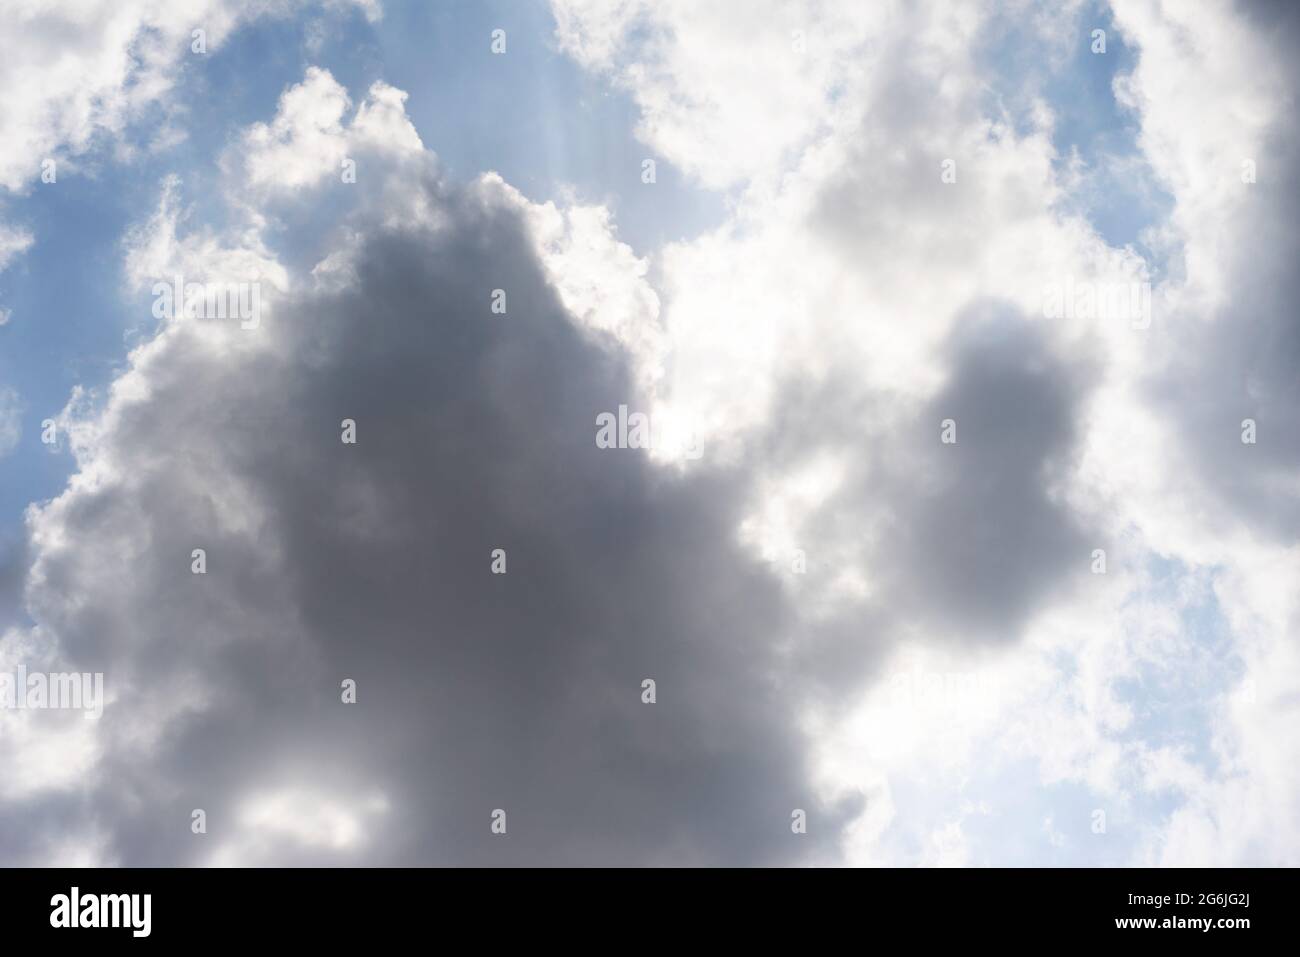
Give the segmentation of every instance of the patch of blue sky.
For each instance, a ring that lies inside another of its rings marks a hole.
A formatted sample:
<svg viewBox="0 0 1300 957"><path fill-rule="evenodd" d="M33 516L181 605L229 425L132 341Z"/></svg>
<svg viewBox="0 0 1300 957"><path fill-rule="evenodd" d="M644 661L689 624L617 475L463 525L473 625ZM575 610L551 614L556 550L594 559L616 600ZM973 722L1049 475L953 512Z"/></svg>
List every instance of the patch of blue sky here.
<svg viewBox="0 0 1300 957"><path fill-rule="evenodd" d="M1220 764L1211 746L1216 714L1226 697L1237 693L1246 666L1237 654L1230 627L1217 601L1211 573L1194 574L1182 563L1154 555L1147 562L1152 583L1140 599L1178 610L1177 654L1164 658L1136 658L1132 676L1116 679L1114 687L1120 700L1130 708L1133 718L1125 733L1152 746L1176 749L1186 759L1213 774Z"/></svg>
<svg viewBox="0 0 1300 957"><path fill-rule="evenodd" d="M1143 231L1167 218L1174 200L1160 185L1138 146L1139 116L1119 103L1114 92L1115 79L1133 71L1139 53L1125 43L1106 3L1092 0L1065 27L1064 58L1056 62L1044 55L1043 41L1021 9L998 17L979 55L989 81L986 109L991 117L1009 118L1020 134L1029 131L1035 97L1047 103L1053 114L1054 167L1059 180L1074 184L1063 200L1062 211L1083 216L1106 243L1117 248L1131 246L1147 263L1153 282L1167 273L1166 255L1147 243ZM1104 33L1104 53L1094 34L1098 29Z"/></svg>
<svg viewBox="0 0 1300 957"><path fill-rule="evenodd" d="M901 812L897 822L912 821L912 826L892 826L881 838L891 860L975 866L1120 866L1130 861L1137 833L1145 826L1149 809L1110 799L1104 801L1083 784L1073 781L1044 784L1037 763L1026 759L998 761L999 745L995 738L984 745L991 751L984 760L973 762L973 772L954 793L949 781L892 777L890 799ZM1092 830L1099 819L1105 824L1103 833ZM1099 809L1105 817L1094 816Z"/></svg>
<svg viewBox="0 0 1300 957"><path fill-rule="evenodd" d="M619 237L643 256L670 242L692 238L721 223L726 215L726 196L699 187L633 136L640 112L628 94L612 88L608 78L590 74L557 48L552 15L541 0L449 0L435 4L396 4L374 28L383 54L384 80L410 94L406 109L422 138L458 180L494 169L533 201L562 200L571 195L581 202L604 203L614 212ZM506 53L491 52L492 30L505 30ZM656 183L642 183L642 161L656 160Z"/></svg>
<svg viewBox="0 0 1300 957"><path fill-rule="evenodd" d="M1133 857L1185 802L1188 796L1175 788L1148 789L1136 764L1119 768L1117 793L1097 793L1081 775L1044 784L1042 767L1035 760L1006 760L1000 730L975 745L987 755L961 784L962 804L953 805L949 785L900 775L890 781L893 804L909 809L909 817L937 829L952 823L960 827L963 858L975 866L1119 866L1135 863ZM1135 657L1132 676L1115 679L1110 688L1132 716L1123 728L1108 734L1112 743L1124 746L1128 755L1168 748L1212 778L1222 770L1212 746L1218 714L1226 696L1239 693L1244 664L1236 655L1229 627L1215 596L1212 572L1194 573L1181 563L1152 554L1146 567L1151 584L1135 599L1178 610L1177 629L1168 657ZM903 831L886 835L885 844L904 859L921 860L938 852L941 836L932 831ZM1059 656L1054 662L1064 689L1072 684L1078 669L1070 656ZM1097 831L1097 811L1103 812L1104 831Z"/></svg>
<svg viewBox="0 0 1300 957"><path fill-rule="evenodd" d="M1134 850L1146 846L1148 836L1157 835L1188 797L1175 787L1152 789L1142 786L1144 776L1136 765L1120 768L1117 793L1097 793L1080 776L1043 785L1037 761L1001 762L990 760L980 763L961 791L975 811L963 817L962 826L972 863L1017 866L1118 866L1134 863ZM1171 749L1212 777L1220 768L1211 746L1217 711L1225 695L1233 692L1242 672L1208 574L1193 578L1185 565L1152 555L1148 568L1153 583L1139 599L1179 610L1179 639L1170 645L1179 651L1167 659L1135 659L1134 676L1116 679L1111 688L1130 711L1131 721L1110 736L1133 756L1138 750ZM1069 661L1058 662L1063 682L1068 685L1075 670ZM985 746L998 753L996 733Z"/></svg>
<svg viewBox="0 0 1300 957"><path fill-rule="evenodd" d="M1182 803L1175 795L1123 789L1117 794L1099 793L1082 781L1070 779L1044 784L1037 761L1020 760L1003 765L985 763L963 790L978 811L968 814L963 821L973 864L1003 866L1122 866L1134 864L1134 851L1143 845L1145 836Z"/></svg>
<svg viewBox="0 0 1300 957"><path fill-rule="evenodd" d="M151 204L154 190L136 174L84 163L76 172L66 163L54 184L35 184L28 195L8 206L8 216L28 229L35 237L34 245L4 273L5 306L12 310L11 322L0 328L0 382L19 393L23 406L22 437L13 452L0 462L0 529L15 525L29 502L48 498L60 490L72 463L62 436L56 447L43 444L41 422L58 415L76 386L102 390L121 366L127 349L127 330L134 324L122 292L121 239L123 231Z"/></svg>

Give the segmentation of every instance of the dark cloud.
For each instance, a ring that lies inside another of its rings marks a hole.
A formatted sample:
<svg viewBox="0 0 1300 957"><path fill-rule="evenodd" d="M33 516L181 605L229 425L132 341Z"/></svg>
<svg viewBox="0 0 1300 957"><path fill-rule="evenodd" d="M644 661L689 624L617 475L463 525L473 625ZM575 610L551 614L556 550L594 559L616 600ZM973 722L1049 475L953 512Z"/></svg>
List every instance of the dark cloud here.
<svg viewBox="0 0 1300 957"><path fill-rule="evenodd" d="M809 578L824 582L848 565L860 570L871 591L867 598L841 600L800 622L797 675L811 695L832 708L853 704L855 691L874 679L891 649L901 643L935 641L974 652L1018 641L1030 616L1089 565L1092 548L1103 546L1089 519L1063 500L1062 491L1078 453L1078 427L1099 366L1083 345L1067 355L1042 326L1000 302L976 302L962 312L941 352L948 372L936 395L920 400L871 390L843 376L786 383L769 433L753 455L753 465L787 473L825 451L847 455L845 477L835 493L813 513L801 534L809 554ZM956 444L941 442L943 421L956 421Z"/></svg>
<svg viewBox="0 0 1300 957"><path fill-rule="evenodd" d="M149 399L126 406L108 442L131 466L129 475L71 498L61 522L74 548L44 551L31 612L60 635L68 668L103 670L120 694L102 721L105 750L90 800L122 864L197 864L231 836L241 799L299 783L335 795L385 794L390 810L366 820L372 843L358 855L283 841L273 847L276 863L492 864L763 864L832 856L839 824L853 808L819 808L810 788L796 700L785 693L776 649L791 616L771 574L736 546L740 477L706 468L685 479L632 451L596 449L595 415L635 399L625 365L569 322L538 266L517 213L483 193L424 183L448 219L436 230L375 231L356 256L357 282L344 293L300 297L266 322L269 349L217 356L195 338L178 336L149 368ZM141 745L136 731L176 705L159 742ZM809 834L795 837L788 824L793 807L810 811ZM509 290L509 316L488 314L491 289ZM190 808L207 810L209 834L190 835ZM208 575L190 574L190 550L207 549ZM339 703L341 679L358 681L358 704ZM489 833L492 809L507 809L507 836ZM340 443L341 419L357 420L358 445ZM508 574L490 574L490 551L507 550ZM644 677L657 680L658 703L640 702Z"/></svg>
<svg viewBox="0 0 1300 957"><path fill-rule="evenodd" d="M971 309L958 324L948 348L949 378L903 439L905 471L895 474L897 509L879 565L915 612L940 623L952 637L978 636L997 641L1014 640L1026 616L1070 567L1085 568L1090 548L1074 512L1059 497L1075 451L1076 424L1094 367L1084 356L1065 357L1053 352L1040 327L998 304L982 304ZM941 422L955 422L956 443L941 443Z"/></svg>

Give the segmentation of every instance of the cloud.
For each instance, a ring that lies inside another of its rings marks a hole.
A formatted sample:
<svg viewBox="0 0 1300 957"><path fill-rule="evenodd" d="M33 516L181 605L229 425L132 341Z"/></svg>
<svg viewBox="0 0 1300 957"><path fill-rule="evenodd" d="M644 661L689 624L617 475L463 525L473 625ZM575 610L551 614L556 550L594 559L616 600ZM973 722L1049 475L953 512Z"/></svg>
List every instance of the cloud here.
<svg viewBox="0 0 1300 957"><path fill-rule="evenodd" d="M1116 24L1140 51L1139 62L1117 91L1140 114L1142 152L1176 201L1161 236L1172 265L1172 281L1161 291L1170 320L1139 395L1159 412L1166 430L1160 452L1170 464L1129 501L1163 548L1215 571L1215 596L1242 662L1243 682L1224 700L1213 743L1213 754L1228 770L1186 789L1188 802L1171 816L1167 833L1149 842L1146 859L1167 864L1207 861L1293 863L1300 833L1276 822L1296 819L1295 744L1277 729L1288 725L1296 692L1294 632L1300 615L1290 583L1300 572L1296 544L1300 529L1300 438L1295 417L1300 330L1295 314L1296 201L1287 181L1300 153L1291 117L1297 81L1292 54L1300 25L1283 6L1268 4L1215 5L1196 18L1173 3L1139 3L1116 8ZM1256 424L1256 443L1242 442L1247 418ZM1193 119L1213 115L1213 124Z"/></svg>
<svg viewBox="0 0 1300 957"><path fill-rule="evenodd" d="M32 243L33 239L31 233L21 228L0 224L0 272L8 267L13 259L27 250Z"/></svg>
<svg viewBox="0 0 1300 957"><path fill-rule="evenodd" d="M256 124L244 132L240 146L226 155L231 175L237 178L241 191L250 191L255 196L292 191L317 184L331 176L343 181L343 163L361 151L420 153L424 147L404 111L405 93L380 82L373 85L367 98L345 128L343 118L351 103L346 91L327 71L311 66L302 82L283 93L272 124Z"/></svg>
<svg viewBox="0 0 1300 957"><path fill-rule="evenodd" d="M529 204L493 176L460 186L443 180L429 155L414 181L402 149L388 157L420 222L374 204L390 187L377 161L359 182L328 283L295 275L258 331L208 320L175 321L133 353L102 414L71 425L78 472L63 495L33 513L28 608L70 669L104 671L111 696L87 777L76 786L103 825L103 860L119 863L771 863L833 855L838 808L823 806L805 787L806 746L774 674L783 603L766 570L735 544L736 474L718 467L683 476L634 450L600 450L594 442L596 414L638 400L636 382L619 350L567 311L538 251L554 237L534 235L529 225L561 214ZM61 780L10 814L34 821L22 856L44 847L57 823L35 811L64 792ZM153 244L145 228L133 248L187 254L185 233ZM790 833L790 812L805 807L814 821L805 839ZM508 315L489 312L491 289L508 289ZM191 809L207 811L208 835L189 833ZM494 808L508 811L507 837L489 831ZM207 575L191 574L193 548L207 549ZM340 703L342 679L357 681L357 704ZM357 421L357 445L339 441L344 418ZM491 573L491 551L506 549L507 574ZM643 678L657 681L657 704L641 703ZM352 806L369 793L383 813ZM153 225L167 235L176 220L162 215ZM305 89L332 88L316 73Z"/></svg>
<svg viewBox="0 0 1300 957"><path fill-rule="evenodd" d="M559 46L585 66L609 76L635 99L642 112L638 133L665 157L713 187L725 187L769 174L792 152L800 150L826 129L828 98L859 79L875 50L874 37L892 32L899 11L851 4L786 4L768 0L742 8L715 3L704 9L677 2L566 0L552 4ZM689 23L690 42L673 28Z"/></svg>
<svg viewBox="0 0 1300 957"><path fill-rule="evenodd" d="M8 268L14 259L25 252L32 245L33 237L31 233L24 229L8 225L0 220L0 273ZM11 314L10 310L0 307L0 326L4 325L9 321Z"/></svg>
<svg viewBox="0 0 1300 957"><path fill-rule="evenodd" d="M1179 450L1212 488L1224 514L1251 522L1253 534L1293 544L1300 535L1300 486L1294 477L1300 465L1300 426L1292 412L1300 398L1300 383L1294 373L1300 358L1300 324L1291 305L1299 291L1290 266L1298 249L1294 223L1298 205L1285 173L1300 157L1300 146L1285 105L1293 100L1297 77L1283 65L1289 63L1289 44L1300 35L1297 22L1270 5L1244 5L1254 16L1241 17L1228 7L1205 19L1192 18L1170 5L1146 4L1123 11L1117 20L1142 47L1141 63L1122 89L1143 116L1143 150L1176 199L1166 239L1182 269L1166 295L1179 307L1166 333L1173 337L1150 384L1151 396L1179 426ZM1179 61L1189 45L1206 67L1192 79ZM1224 120L1210 129L1189 122L1190 116L1207 108ZM1242 443L1243 419L1255 420L1259 437L1254 447Z"/></svg>
<svg viewBox="0 0 1300 957"><path fill-rule="evenodd" d="M239 26L263 15L285 16L303 5L292 0L148 0L129 4L97 1L22 3L9 10L5 30L0 32L0 82L11 94L0 108L0 137L8 146L0 163L0 186L20 190L40 173L40 163L47 158L73 158L86 152L99 137L114 137L170 94L177 73L192 52L194 30L203 30L207 52L214 50ZM373 0L356 3L371 17L379 16L379 4ZM351 4L339 2L330 5L342 8Z"/></svg>

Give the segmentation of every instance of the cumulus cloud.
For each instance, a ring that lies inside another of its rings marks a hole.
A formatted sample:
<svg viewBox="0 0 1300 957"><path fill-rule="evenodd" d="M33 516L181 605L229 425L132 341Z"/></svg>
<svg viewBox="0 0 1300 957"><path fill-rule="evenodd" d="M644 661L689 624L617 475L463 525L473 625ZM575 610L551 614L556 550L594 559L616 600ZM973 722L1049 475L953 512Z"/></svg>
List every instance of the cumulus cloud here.
<svg viewBox="0 0 1300 957"><path fill-rule="evenodd" d="M834 854L834 817L804 788L805 749L773 660L784 609L767 571L735 544L736 475L722 468L683 478L633 451L596 448L595 416L638 398L636 382L607 330L590 328L567 310L538 250L555 240L529 226L559 213L531 205L492 176L461 187L444 181L426 154L418 180L402 183L428 218L395 222L359 199L331 255L348 282L290 284L258 331L199 320L173 322L133 354L102 415L69 423L79 470L64 494L33 514L29 608L72 669L105 671L113 699L98 734L87 796L108 823L103 859L111 862L760 863ZM794 845L788 817L795 806L824 813L810 840ZM186 251L186 235L154 243L147 228L134 237L138 249ZM207 811L208 843L188 833L191 808ZM314 72L300 89L332 97L333 81ZM493 838L489 813L507 810L508 840ZM507 316L489 312L491 289L509 290ZM357 191L386 189L377 159ZM191 574L194 547L207 549L208 574ZM357 681L357 704L340 703L342 679ZM59 780L23 800L48 807ZM641 703L643 679L657 681L658 704ZM358 444L341 443L340 423L355 419ZM409 172L400 142L389 157L391 171ZM506 550L507 574L491 573L493 548ZM625 250L605 240L616 261L635 266ZM50 838L39 823L28 834L35 847ZM164 214L152 227L168 234L175 222Z"/></svg>

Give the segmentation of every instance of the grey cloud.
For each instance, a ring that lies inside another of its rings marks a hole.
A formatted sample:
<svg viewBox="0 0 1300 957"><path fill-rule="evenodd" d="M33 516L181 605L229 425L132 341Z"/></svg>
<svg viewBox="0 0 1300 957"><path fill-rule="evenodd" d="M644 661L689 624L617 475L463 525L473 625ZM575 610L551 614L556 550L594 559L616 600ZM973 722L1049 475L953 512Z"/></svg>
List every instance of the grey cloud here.
<svg viewBox="0 0 1300 957"><path fill-rule="evenodd" d="M907 571L897 582L916 612L939 618L951 631L981 634L996 640L1012 639L1025 616L1069 567L1085 568L1089 547L1075 515L1056 497L1073 455L1078 413L1093 369L1085 357L1066 358L1053 352L1038 326L995 304L975 306L957 327L949 348L950 380L908 430L910 469L898 478L897 560L881 555L883 568ZM956 444L940 444L940 423L947 418L956 422Z"/></svg>
<svg viewBox="0 0 1300 957"><path fill-rule="evenodd" d="M841 373L821 382L787 382L769 433L752 458L781 473L815 457L819 450L850 451L842 485L813 515L801 533L810 550L809 577L824 580L841 564L858 568L872 587L871 597L834 602L834 613L801 620L796 676L807 692L833 708L855 701L852 692L876 678L889 652L900 644L927 639L974 652L1018 641L1030 616L1078 574L1088 574L1091 549L1100 546L1092 517L1077 513L1059 494L1076 456L1079 426L1098 368L1096 359L1080 347L1067 355L1040 324L999 302L976 302L959 316L941 354L947 367L946 381L934 396L918 401L870 390ZM941 422L955 419L957 444L941 443Z"/></svg>
<svg viewBox="0 0 1300 957"><path fill-rule="evenodd" d="M1176 314L1153 328L1162 354L1174 358L1172 364L1152 377L1147 390L1153 402L1177 423L1180 439L1223 512L1243 519L1260 538L1292 544L1300 538L1300 498L1295 489L1300 470L1300 348L1300 278L1295 269L1300 253L1295 225L1300 219L1300 197L1295 190L1293 173L1300 158L1300 144L1290 113L1277 104L1279 119L1265 137L1256 184L1242 184L1239 214L1224 224L1220 263L1231 282L1222 307L1204 321ZM1283 52L1300 44L1300 14L1289 4L1247 3L1241 8ZM1242 421L1248 418L1257 422L1257 444L1242 444ZM1291 65L1290 89L1300 86L1294 58L1285 52L1277 59Z"/></svg>
<svg viewBox="0 0 1300 957"><path fill-rule="evenodd" d="M544 279L514 212L484 205L476 193L426 182L449 219L439 231L376 231L358 255L358 284L341 294L303 297L266 322L273 349L217 360L183 337L151 369L151 397L126 409L111 442L133 465L121 482L77 495L62 524L75 548L39 554L40 584L28 593L33 616L59 634L68 668L104 671L121 694L102 721L106 751L88 800L122 864L198 864L225 838L246 794L304 780L328 792L387 795L390 810L367 821L372 842L359 854L278 841L276 863L499 864L760 864L834 857L838 827L854 807L819 808L810 788L795 699L784 694L776 648L791 615L769 574L734 544L741 475L708 469L687 480L656 469L639 452L596 449L595 416L632 397L627 368L570 324ZM156 746L140 747L131 729L171 698L197 709L173 720ZM509 289L509 316L488 315L488 294L496 286ZM509 834L493 837L488 814L499 806L509 813ZM206 809L209 835L190 835L189 810ZM810 810L809 834L790 833L792 808ZM209 574L190 574L191 548L207 548ZM489 574L490 550L507 549L508 575ZM358 421L358 445L340 444L341 419ZM358 704L338 702L343 677L358 681ZM642 678L657 679L658 704L640 703Z"/></svg>

